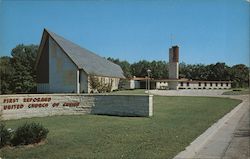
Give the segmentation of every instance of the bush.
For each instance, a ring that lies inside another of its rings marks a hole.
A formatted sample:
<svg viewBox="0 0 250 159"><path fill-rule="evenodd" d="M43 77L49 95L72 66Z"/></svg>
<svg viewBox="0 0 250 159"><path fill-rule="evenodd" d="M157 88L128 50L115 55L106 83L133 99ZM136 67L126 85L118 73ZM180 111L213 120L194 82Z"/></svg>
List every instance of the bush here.
<svg viewBox="0 0 250 159"><path fill-rule="evenodd" d="M4 123L0 123L0 148L2 148L4 146L8 145L10 141L11 137L11 133L7 130Z"/></svg>
<svg viewBox="0 0 250 159"><path fill-rule="evenodd" d="M14 132L13 137L11 141L12 145L16 146L17 145L26 145L31 144L38 143L43 140L46 139L47 135L49 131L41 125L36 123L32 123L28 124L27 123L22 126L18 127L16 131Z"/></svg>
<svg viewBox="0 0 250 159"><path fill-rule="evenodd" d="M90 76L89 79L90 86L92 90L91 92L96 93L94 92L101 93L110 92L112 91L113 79L111 79L111 82L107 83L103 82L102 80L95 76Z"/></svg>
<svg viewBox="0 0 250 159"><path fill-rule="evenodd" d="M233 91L243 91L240 89L233 89Z"/></svg>

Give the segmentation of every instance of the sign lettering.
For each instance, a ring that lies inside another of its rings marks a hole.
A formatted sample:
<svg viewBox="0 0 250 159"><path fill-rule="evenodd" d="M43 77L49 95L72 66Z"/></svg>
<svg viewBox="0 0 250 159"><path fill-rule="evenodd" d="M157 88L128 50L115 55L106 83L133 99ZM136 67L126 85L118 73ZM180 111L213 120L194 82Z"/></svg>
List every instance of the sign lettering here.
<svg viewBox="0 0 250 159"><path fill-rule="evenodd" d="M24 109L22 108L34 109L45 108L52 107L50 108L61 107L78 107L80 104L80 102L70 102L62 101L58 102L58 101L52 99L52 97L28 97L30 98L24 97L21 97L17 98L5 98L1 101L0 101L1 106L3 106L3 110L7 111L11 110Z"/></svg>

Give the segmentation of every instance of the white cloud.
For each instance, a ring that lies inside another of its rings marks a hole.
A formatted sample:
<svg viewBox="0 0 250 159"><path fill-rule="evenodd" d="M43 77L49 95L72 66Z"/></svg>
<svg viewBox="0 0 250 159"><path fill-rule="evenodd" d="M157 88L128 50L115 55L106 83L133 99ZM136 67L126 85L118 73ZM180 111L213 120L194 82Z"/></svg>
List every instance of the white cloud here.
<svg viewBox="0 0 250 159"><path fill-rule="evenodd" d="M246 1L250 3L250 0L246 0Z"/></svg>

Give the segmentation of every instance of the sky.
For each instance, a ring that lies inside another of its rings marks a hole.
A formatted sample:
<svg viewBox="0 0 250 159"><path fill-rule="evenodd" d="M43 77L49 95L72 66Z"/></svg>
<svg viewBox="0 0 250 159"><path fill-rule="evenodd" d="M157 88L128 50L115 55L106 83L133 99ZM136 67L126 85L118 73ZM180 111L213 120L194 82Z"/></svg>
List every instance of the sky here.
<svg viewBox="0 0 250 159"><path fill-rule="evenodd" d="M44 27L45 28L103 57L111 57L129 61L131 63L141 60L163 60L168 62L168 50L173 45L178 45L180 48L180 61L189 64L210 64L218 62L224 62L231 66L237 64L245 64L249 66L250 56L250 3L246 0L149 0L97 0L93 1L89 0L76 1L58 0L51 1L47 0L28 1L20 0L0 0L0 56L11 56L11 51L17 44L35 44L39 45Z"/></svg>

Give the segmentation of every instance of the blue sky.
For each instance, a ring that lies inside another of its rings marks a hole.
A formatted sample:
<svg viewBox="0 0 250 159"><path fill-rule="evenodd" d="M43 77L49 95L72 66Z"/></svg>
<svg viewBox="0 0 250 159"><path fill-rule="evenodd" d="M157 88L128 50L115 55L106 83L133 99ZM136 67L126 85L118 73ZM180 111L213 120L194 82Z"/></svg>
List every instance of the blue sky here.
<svg viewBox="0 0 250 159"><path fill-rule="evenodd" d="M150 61L155 60L163 60L168 61L168 49L171 45L179 45L180 49L180 60L188 64L194 64L198 63L207 64L219 62L225 62L229 65L242 63L249 66L250 38L249 27L250 3L245 0L161 0L149 1L115 0L103 1L99 0L93 1L58 1L28 1L0 0L0 56L10 56L12 48L21 43L26 44L39 44L41 39L43 27L62 36L104 57L111 57L134 62L145 59ZM173 37L171 41L171 34Z"/></svg>

